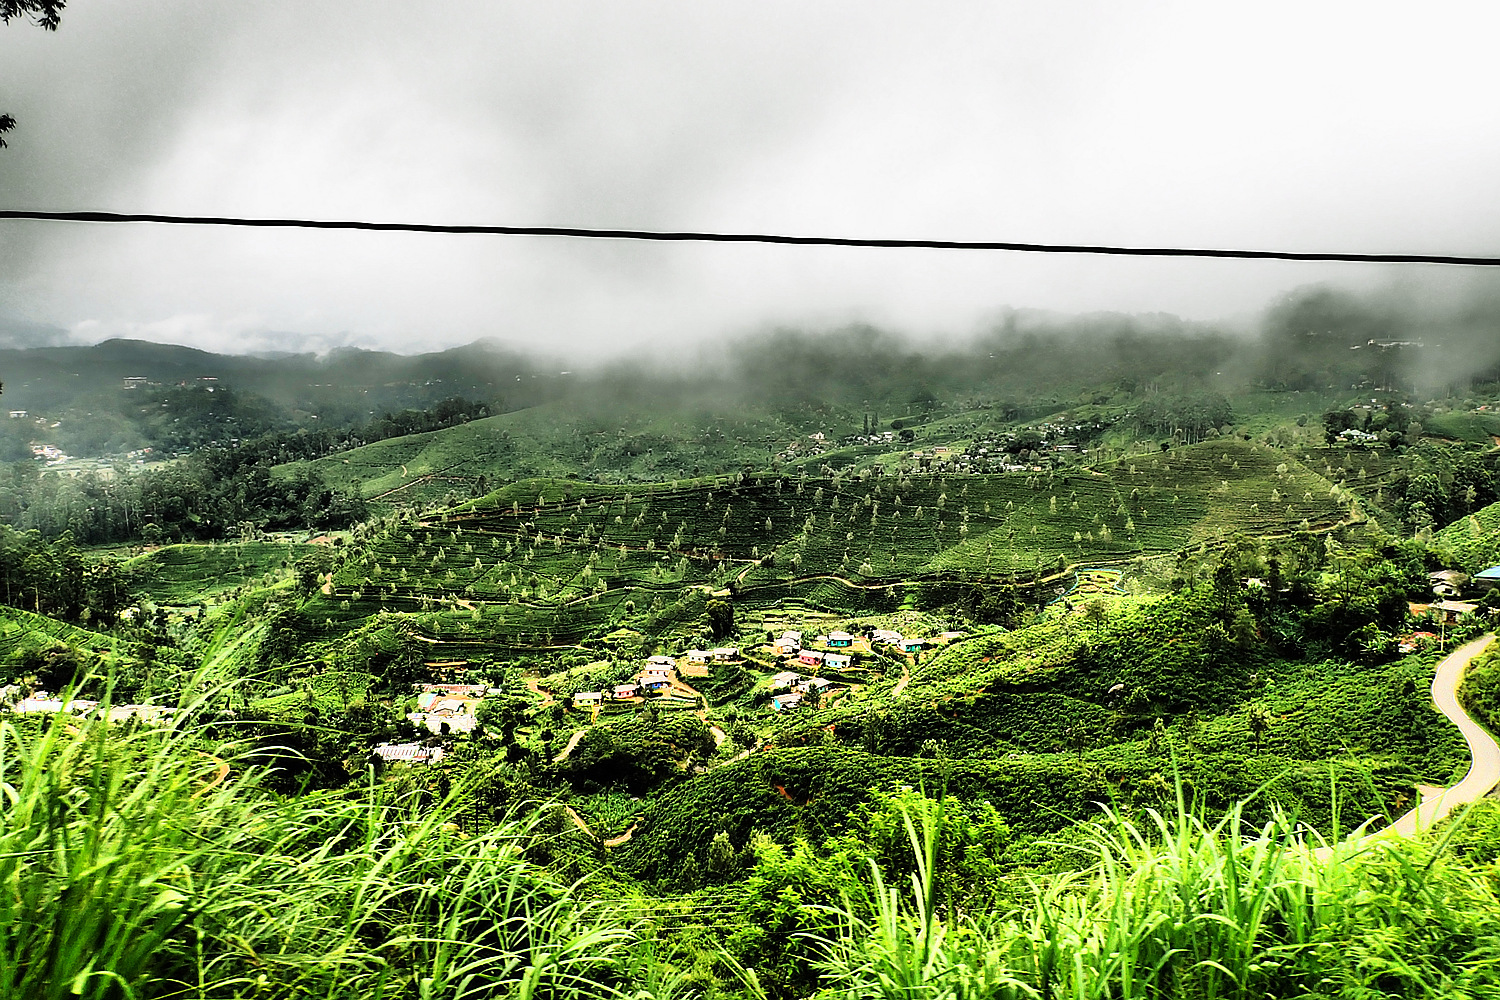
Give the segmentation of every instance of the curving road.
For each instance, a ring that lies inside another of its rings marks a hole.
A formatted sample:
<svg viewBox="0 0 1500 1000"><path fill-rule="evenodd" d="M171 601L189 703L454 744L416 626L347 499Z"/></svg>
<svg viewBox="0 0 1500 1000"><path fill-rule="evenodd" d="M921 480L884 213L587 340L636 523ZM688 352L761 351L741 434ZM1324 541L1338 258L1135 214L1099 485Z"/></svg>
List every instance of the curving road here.
<svg viewBox="0 0 1500 1000"><path fill-rule="evenodd" d="M1426 830L1447 816L1455 809L1483 797L1500 784L1500 747L1487 731L1466 713L1458 701L1457 692L1468 666L1494 639L1494 635L1486 635L1455 650L1439 663L1432 687L1432 698L1437 708L1460 729L1468 745L1472 760L1470 768L1460 782L1424 797L1417 806L1374 836L1389 835L1411 836Z"/></svg>

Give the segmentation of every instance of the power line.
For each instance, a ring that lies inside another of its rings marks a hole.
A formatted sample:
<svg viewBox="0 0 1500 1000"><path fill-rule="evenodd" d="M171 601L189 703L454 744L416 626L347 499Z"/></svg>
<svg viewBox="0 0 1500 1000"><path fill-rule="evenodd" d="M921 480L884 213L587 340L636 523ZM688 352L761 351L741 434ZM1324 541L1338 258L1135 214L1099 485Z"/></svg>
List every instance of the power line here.
<svg viewBox="0 0 1500 1000"><path fill-rule="evenodd" d="M258 228L288 228L470 235L495 235L659 242L750 243L787 245L995 251L1152 257L1191 257L1368 263L1409 263L1491 267L1500 266L1500 257L1424 254L1317 252L1199 248L1129 247L1102 245L912 239L883 239L765 234L522 226L455 225L420 223L189 216L137 213L0 210L0 220L19 220L116 224L127 223Z"/></svg>

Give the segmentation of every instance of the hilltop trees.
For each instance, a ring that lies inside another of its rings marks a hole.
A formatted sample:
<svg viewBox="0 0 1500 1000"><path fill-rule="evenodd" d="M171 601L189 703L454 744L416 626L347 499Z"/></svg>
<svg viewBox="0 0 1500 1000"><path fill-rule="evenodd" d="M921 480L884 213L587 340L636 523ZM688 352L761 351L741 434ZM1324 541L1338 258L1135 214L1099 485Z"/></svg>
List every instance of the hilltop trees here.
<svg viewBox="0 0 1500 1000"><path fill-rule="evenodd" d="M1158 394L1145 400L1136 411L1136 419L1144 431L1156 433L1170 434L1189 444L1200 442L1211 431L1231 422L1233 418L1233 411L1229 402L1223 395L1214 393L1176 395Z"/></svg>

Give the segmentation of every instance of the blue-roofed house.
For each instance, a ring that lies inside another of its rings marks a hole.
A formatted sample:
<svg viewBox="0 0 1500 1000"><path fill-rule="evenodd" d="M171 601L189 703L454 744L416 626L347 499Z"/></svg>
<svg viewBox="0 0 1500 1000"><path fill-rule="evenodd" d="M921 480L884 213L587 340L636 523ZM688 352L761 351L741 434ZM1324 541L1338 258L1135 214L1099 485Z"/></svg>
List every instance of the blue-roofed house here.
<svg viewBox="0 0 1500 1000"><path fill-rule="evenodd" d="M1477 588L1484 591L1488 591L1500 586L1500 565L1488 568L1475 575L1470 582Z"/></svg>

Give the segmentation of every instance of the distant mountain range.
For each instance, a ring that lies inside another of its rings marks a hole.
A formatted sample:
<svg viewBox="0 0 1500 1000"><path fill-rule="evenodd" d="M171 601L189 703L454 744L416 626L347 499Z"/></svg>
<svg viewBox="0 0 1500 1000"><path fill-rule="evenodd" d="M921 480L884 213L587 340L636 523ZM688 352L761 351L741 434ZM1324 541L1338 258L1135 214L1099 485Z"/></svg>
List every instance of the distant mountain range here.
<svg viewBox="0 0 1500 1000"><path fill-rule="evenodd" d="M325 413L340 419L358 419L373 411L423 406L455 395L487 400L503 396L522 406L548 398L559 377L557 367L486 341L439 352L409 355L341 347L321 357L310 353L263 356L217 354L189 347L119 339L86 346L59 344L66 331L39 325L8 322L0 330L0 350L0 372L6 408L56 412L96 406L124 391L221 381L237 389L254 393L299 413Z"/></svg>

